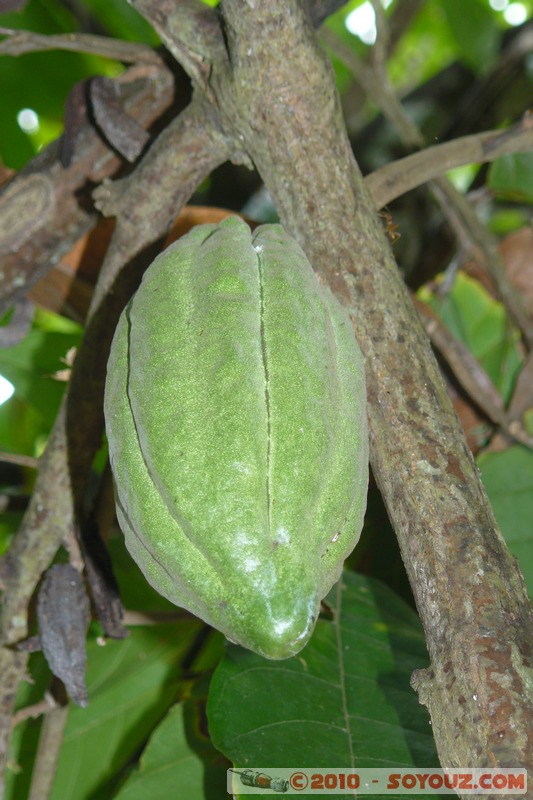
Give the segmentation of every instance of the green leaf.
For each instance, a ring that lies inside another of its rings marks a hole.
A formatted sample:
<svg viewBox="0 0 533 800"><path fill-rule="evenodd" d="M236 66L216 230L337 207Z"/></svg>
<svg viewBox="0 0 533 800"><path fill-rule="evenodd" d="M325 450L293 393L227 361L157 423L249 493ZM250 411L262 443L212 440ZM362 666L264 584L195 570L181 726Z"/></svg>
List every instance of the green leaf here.
<svg viewBox="0 0 533 800"><path fill-rule="evenodd" d="M488 185L494 192L519 201L533 202L533 153L516 153L503 156L492 163L489 168L488 175Z"/></svg>
<svg viewBox="0 0 533 800"><path fill-rule="evenodd" d="M423 633L416 613L383 584L367 577L345 572L326 600L333 613L333 620L319 619L312 639L299 655L284 661L269 661L237 646L230 644L212 680L208 704L209 727L214 744L239 767L331 767L438 766L437 758L427 712L419 703L409 683L412 670L428 664Z"/></svg>
<svg viewBox="0 0 533 800"><path fill-rule="evenodd" d="M503 237L524 227L529 224L529 216L525 209L511 208L503 208L494 212L491 217L488 223L490 231L498 237Z"/></svg>
<svg viewBox="0 0 533 800"><path fill-rule="evenodd" d="M80 341L80 333L61 333L44 331L34 328L20 343L13 347L0 350L0 373L14 385L16 396L23 399L41 413L43 417L51 424L55 418L66 384L53 378L53 374L57 371L66 369L62 360L70 348L78 346Z"/></svg>
<svg viewBox="0 0 533 800"><path fill-rule="evenodd" d="M50 332L57 332L67 334L72 334L81 337L83 333L83 326L76 322L66 317L41 307L37 306L34 313L33 326L43 331Z"/></svg>
<svg viewBox="0 0 533 800"><path fill-rule="evenodd" d="M500 33L495 14L486 3L476 0L439 0L461 58L475 71L486 71L492 64L498 52Z"/></svg>
<svg viewBox="0 0 533 800"><path fill-rule="evenodd" d="M204 639L205 625L191 618L179 624L132 628L130 639L120 642L109 642L103 648L91 636L88 643L88 681L90 704L86 710L71 706L53 791L51 799L104 800L113 796L150 734L154 731L138 773L132 773L131 784L144 777L144 764L150 781L156 781L156 761L161 767L164 759L162 747L171 761L175 743L179 753L176 762L185 754L187 770L202 770L215 787L225 784L226 761L212 746L208 738L205 711L208 678L221 653L222 636L211 630ZM22 800L27 797L42 719L31 718L18 725L13 734L7 774L6 800ZM21 684L17 694L17 710L40 702L50 681L50 671L41 653L30 656L31 682ZM181 729L164 719L160 736L159 721L175 700L177 695L188 697L174 719L183 714ZM165 799L173 794L158 794L155 790L145 795L152 800ZM201 676L194 684L183 677L184 661L188 675ZM167 733L171 741L171 748L164 748Z"/></svg>
<svg viewBox="0 0 533 800"><path fill-rule="evenodd" d="M225 795L226 785L226 771L229 765L221 754L214 749L201 725L204 707L197 697L184 703L174 706L154 732L140 760L140 766L128 779L116 796L116 800L164 800L176 796L177 787L187 787L187 800L217 800Z"/></svg>
<svg viewBox="0 0 533 800"><path fill-rule="evenodd" d="M16 394L0 406L0 440L2 449L8 452L33 456L40 455L39 449L49 432L54 418L53 409L45 420L41 413Z"/></svg>
<svg viewBox="0 0 533 800"><path fill-rule="evenodd" d="M455 59L456 44L446 20L439 0L426 0L421 4L418 12L405 31L388 62L388 71L394 83L401 88L404 95L406 86L413 87L423 83L442 70ZM421 118L436 111L434 104L420 101L414 103L416 110L410 109L421 122Z"/></svg>
<svg viewBox="0 0 533 800"><path fill-rule="evenodd" d="M517 557L530 595L533 598L533 530L530 523L533 518L533 452L525 447L517 445L500 452L490 453L480 455L477 462L497 520L511 552Z"/></svg>
<svg viewBox="0 0 533 800"><path fill-rule="evenodd" d="M22 520L23 515L21 511L7 511L0 513L0 557L7 551L16 532Z"/></svg>
<svg viewBox="0 0 533 800"><path fill-rule="evenodd" d="M503 306L499 301L494 300L478 281L460 272L456 276L452 289L443 298L424 288L420 291L420 298L430 305L454 336L464 343L483 367L502 396L505 403L509 400L514 387L515 380L522 361L517 345L518 339L517 333L510 325Z"/></svg>
<svg viewBox="0 0 533 800"><path fill-rule="evenodd" d="M87 650L88 660L87 681L90 703L85 710L74 705L70 709L51 799L60 800L71 797L77 800L105 800L113 795L119 771L126 767L175 698L180 678L180 663L201 629L203 623L192 618L183 620L178 624L168 624L132 629L130 637L122 641L111 641L101 648L96 641L89 641Z"/></svg>

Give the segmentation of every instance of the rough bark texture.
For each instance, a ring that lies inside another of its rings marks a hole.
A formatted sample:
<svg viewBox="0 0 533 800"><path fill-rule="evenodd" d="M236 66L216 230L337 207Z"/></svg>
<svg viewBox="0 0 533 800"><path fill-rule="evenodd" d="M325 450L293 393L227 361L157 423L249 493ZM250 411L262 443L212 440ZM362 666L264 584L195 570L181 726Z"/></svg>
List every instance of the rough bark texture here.
<svg viewBox="0 0 533 800"><path fill-rule="evenodd" d="M237 0L225 0L223 7L231 64L231 81L225 73L212 80L227 127L233 125L268 187L285 226L300 242L314 266L323 272L339 297L351 310L355 331L366 359L372 466L395 529L426 633L432 667L416 678L420 698L429 708L440 758L444 766L533 766L533 703L530 692L533 632L531 610L522 577L498 530L489 503L428 342L403 283L356 164L346 136L330 66L317 45L302 3L274 0L267 5ZM274 53L291 53L291 59L275 58Z"/></svg>
<svg viewBox="0 0 533 800"><path fill-rule="evenodd" d="M78 115L85 115L85 124L77 131L70 134L77 140L71 145L75 150L67 167L61 163L62 139L56 140L8 184L0 195L0 236L1 280L0 313L6 310L15 299L23 294L54 264L67 253L80 236L95 225L96 215L91 209L91 192L94 185L117 171L121 163L118 157L88 120L88 113L82 96L78 103ZM120 82L125 94L123 104L126 111L144 127L148 127L171 105L173 97L173 82L171 72L154 67L133 67L121 77Z"/></svg>

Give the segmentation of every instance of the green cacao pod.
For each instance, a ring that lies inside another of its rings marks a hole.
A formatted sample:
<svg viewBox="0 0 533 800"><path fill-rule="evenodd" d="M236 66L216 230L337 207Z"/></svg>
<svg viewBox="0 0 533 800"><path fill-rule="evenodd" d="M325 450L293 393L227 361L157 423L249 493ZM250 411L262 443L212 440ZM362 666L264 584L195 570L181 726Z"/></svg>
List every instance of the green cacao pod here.
<svg viewBox="0 0 533 800"><path fill-rule="evenodd" d="M157 591L222 631L229 639L270 658L287 658L300 650L311 635L323 597L339 577L345 559L359 539L366 504L368 455L364 366L349 317L327 287L322 287L300 247L279 225L264 225L252 233L246 223L232 216L218 225L200 225L159 255L147 271L139 289L122 314L111 349L106 386L105 412L111 462L116 486L117 516L131 554Z"/></svg>

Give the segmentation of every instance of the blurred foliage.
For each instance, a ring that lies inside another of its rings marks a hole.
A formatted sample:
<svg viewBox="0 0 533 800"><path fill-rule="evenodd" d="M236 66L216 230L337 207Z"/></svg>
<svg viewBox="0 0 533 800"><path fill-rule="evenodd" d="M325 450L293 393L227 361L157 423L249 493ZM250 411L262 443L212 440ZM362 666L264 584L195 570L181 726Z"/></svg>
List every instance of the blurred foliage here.
<svg viewBox="0 0 533 800"><path fill-rule="evenodd" d="M69 91L73 84L90 76L103 67L103 61L86 54L55 52L31 53L16 57L5 56L0 58L0 83L2 87L2 113L0 117L0 154L5 165L18 169L46 143L61 133L64 102ZM61 2L32 0L21 13L0 14L0 24L5 27L26 29L45 34L60 33L76 30L76 22ZM17 120L19 113L24 109L31 109L38 117L38 129L28 133L22 130Z"/></svg>
<svg viewBox="0 0 533 800"><path fill-rule="evenodd" d="M219 661L209 696L209 724L216 746L242 766L246 757L262 764L286 763L344 765L351 744L359 762L427 766L436 758L425 711L409 688L409 673L428 662L403 563L378 490L371 484L367 517L361 543L349 560L345 575L338 617L321 617L313 640L301 654L280 665L268 662L230 644L153 592L127 552L121 537L111 536L108 545L126 608L139 613L176 616L173 622L133 627L130 638L101 645L98 626L92 626L88 646L90 708L71 708L52 797L164 799L186 784L188 797L209 799L223 793L226 760L209 741L206 700L208 682ZM428 143L514 122L527 110L532 95L533 65L530 56L502 68L501 53L518 31L508 20L511 7L531 18L533 1L501 2L497 11L485 0L421 0L390 55L386 68L410 116L420 126ZM507 404L524 356L517 335L502 306L475 279L459 272L451 282L448 269L460 251L450 228L425 187L393 203L389 212L402 237L393 244L400 268L449 329L479 359ZM74 84L96 74L115 76L124 66L104 58L56 51L0 58L0 155L6 166L19 169L61 132L65 99ZM16 386L14 396L0 407L0 449L17 455L40 456L66 385L55 378L70 348L79 344L83 330L72 321L38 310L29 333L16 347L0 351L0 372ZM21 13L0 14L0 26L51 34L72 31L102 34L159 46L159 38L125 0L30 0ZM477 456L482 475L504 535L523 567L529 590L533 594L531 518L533 459L531 452L517 445ZM460 192L475 191L479 214L495 235L503 236L531 222L533 168L530 154L501 158L489 167L468 164L449 175ZM329 45L352 145L365 171L405 155L397 135L371 99L366 98L337 54ZM255 173L226 164L205 182L196 198L207 205L254 209L254 218L271 218L275 212ZM7 548L19 523L34 480L34 469L6 463L0 471L0 487L9 507L0 516L0 553ZM29 720L17 727L12 746L8 800L26 799L41 721ZM361 58L371 58L371 47L347 29L346 20L355 12L372 28L372 9L368 0L352 0L326 22L329 29ZM39 654L31 657L32 684L20 686L19 708L39 701L52 676ZM350 653L348 711L358 721L350 743L343 727L339 643ZM22 130L19 113L30 108L38 118L36 130ZM404 0L395 0L386 7L389 20L398 14ZM333 609L340 596L333 590L328 602ZM106 453L104 443L98 461L100 470Z"/></svg>
<svg viewBox="0 0 533 800"><path fill-rule="evenodd" d="M3 449L34 456L40 455L43 441L52 428L66 384L57 374L66 369L65 359L70 349L79 346L82 335L82 327L76 323L46 311L38 310L35 314L31 330L23 340L11 348L0 349L0 373L15 386L15 394L1 407L0 420L0 439Z"/></svg>
<svg viewBox="0 0 533 800"><path fill-rule="evenodd" d="M464 0L440 0L440 5L449 27L449 31L456 46L457 54L472 68L477 71L487 71L493 64L498 52L500 35L497 17L484 0L470 0L466 14Z"/></svg>
<svg viewBox="0 0 533 800"><path fill-rule="evenodd" d="M529 202L533 202L533 153L524 153L522 154L512 154L499 158L490 165L488 175L488 186L498 195L510 199Z"/></svg>
<svg viewBox="0 0 533 800"><path fill-rule="evenodd" d="M522 364L519 346L518 333L510 324L502 304L492 298L477 280L459 272L456 277L450 290L439 293L425 288L419 292L420 298L426 302L435 310L450 332L466 346L484 368L506 403L510 400L518 372Z"/></svg>
<svg viewBox="0 0 533 800"><path fill-rule="evenodd" d="M533 530L531 524L533 517L533 451L515 444L502 452L480 454L478 462L484 484L489 495L497 521L504 533L511 552L518 558L530 597L533 599Z"/></svg>

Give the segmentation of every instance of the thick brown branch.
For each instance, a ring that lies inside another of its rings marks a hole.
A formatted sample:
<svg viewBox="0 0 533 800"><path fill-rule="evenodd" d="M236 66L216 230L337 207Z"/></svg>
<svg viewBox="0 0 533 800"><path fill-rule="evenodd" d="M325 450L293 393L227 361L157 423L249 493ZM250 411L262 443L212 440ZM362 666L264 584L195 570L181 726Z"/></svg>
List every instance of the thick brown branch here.
<svg viewBox="0 0 533 800"><path fill-rule="evenodd" d="M222 0L233 73L213 77L219 108L225 111L227 130L233 124L265 181L286 227L299 239L315 267L324 272L340 298L352 311L355 329L366 358L372 466L395 527L427 637L433 670L426 677L423 699L429 707L441 760L448 766L472 765L533 766L533 754L526 733L533 728L533 705L527 689L531 666L533 629L531 610L521 576L498 530L489 503L424 332L416 315L350 150L331 73L314 38L298 0L254 4L238 0Z"/></svg>

